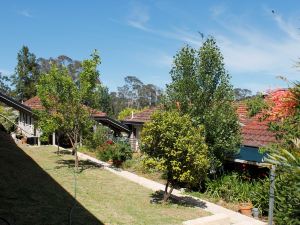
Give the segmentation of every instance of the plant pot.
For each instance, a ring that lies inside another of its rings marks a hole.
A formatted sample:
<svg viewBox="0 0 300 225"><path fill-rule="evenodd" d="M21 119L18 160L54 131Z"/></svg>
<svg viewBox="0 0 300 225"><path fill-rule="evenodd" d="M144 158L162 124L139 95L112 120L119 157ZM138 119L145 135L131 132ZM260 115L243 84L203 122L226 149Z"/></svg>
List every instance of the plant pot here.
<svg viewBox="0 0 300 225"><path fill-rule="evenodd" d="M258 219L259 215L259 209L257 208L253 208L252 210L252 214L255 219Z"/></svg>
<svg viewBox="0 0 300 225"><path fill-rule="evenodd" d="M252 216L252 210L253 206L251 202L246 202L248 203L240 203L239 206L239 210L241 214L248 216Z"/></svg>
<svg viewBox="0 0 300 225"><path fill-rule="evenodd" d="M21 140L21 144L26 144L27 142L27 138L26 137L22 137Z"/></svg>

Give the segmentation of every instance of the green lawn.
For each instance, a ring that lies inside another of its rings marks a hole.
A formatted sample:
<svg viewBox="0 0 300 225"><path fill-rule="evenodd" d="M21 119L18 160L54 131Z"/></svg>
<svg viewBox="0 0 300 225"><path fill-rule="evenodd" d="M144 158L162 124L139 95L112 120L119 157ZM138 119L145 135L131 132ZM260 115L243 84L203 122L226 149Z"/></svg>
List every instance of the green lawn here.
<svg viewBox="0 0 300 225"><path fill-rule="evenodd" d="M57 156L53 147L25 147L19 148L12 142L7 143L5 136L1 132L0 137L0 217L18 224L52 225L69 224L69 213L74 202L73 193L74 195L73 169L74 161L72 155L65 155ZM73 224L153 224L157 225L162 224L181 224L183 221L203 216L208 214L197 208L193 208L181 205L173 204L162 205L160 204L151 204L150 200L153 193L149 190L98 167L86 162L81 162L79 174L77 176L77 203L72 215Z"/></svg>

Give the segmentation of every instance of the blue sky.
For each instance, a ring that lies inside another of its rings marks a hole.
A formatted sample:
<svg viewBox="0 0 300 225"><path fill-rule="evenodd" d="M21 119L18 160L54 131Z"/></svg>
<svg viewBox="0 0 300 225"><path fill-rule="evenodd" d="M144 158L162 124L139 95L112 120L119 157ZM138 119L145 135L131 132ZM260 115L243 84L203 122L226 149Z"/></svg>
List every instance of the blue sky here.
<svg viewBox="0 0 300 225"><path fill-rule="evenodd" d="M0 71L5 74L13 73L16 62L16 54L23 45L27 45L37 57L49 58L64 54L74 59L81 60L88 57L94 49L98 49L102 59L102 63L99 69L101 73L101 80L113 91L124 83L123 78L128 75L138 76L144 83L153 83L163 88L171 81L169 73L172 63L172 58L181 47L188 44L196 48L201 47L202 39L198 32L214 36L224 56L226 68L232 77L231 82L236 87L248 88L255 92L262 91L272 88L286 86L286 83L275 77L279 75L284 76L290 80L300 80L300 72L293 66L300 56L300 0L244 1L180 1L170 0L126 1L116 0L98 1L94 0L78 1L28 1L1 0L0 5L0 25L1 29L0 38Z"/></svg>

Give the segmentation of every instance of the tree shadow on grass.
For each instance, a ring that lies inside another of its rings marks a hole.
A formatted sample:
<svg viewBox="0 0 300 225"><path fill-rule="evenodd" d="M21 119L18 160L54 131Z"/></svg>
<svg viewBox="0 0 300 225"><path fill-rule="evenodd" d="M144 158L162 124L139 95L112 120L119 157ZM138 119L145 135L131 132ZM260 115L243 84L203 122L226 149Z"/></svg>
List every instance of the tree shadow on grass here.
<svg viewBox="0 0 300 225"><path fill-rule="evenodd" d="M60 149L59 152L59 154L64 155L72 155L72 152L68 150L62 149ZM57 151L56 152L57 154Z"/></svg>
<svg viewBox="0 0 300 225"><path fill-rule="evenodd" d="M71 219L73 225L100 225L105 224L100 221L82 205L77 201L61 186L21 149L15 143L9 135L0 131L0 219L0 224L21 225L70 225L69 217L71 209L75 205Z"/></svg>
<svg viewBox="0 0 300 225"><path fill-rule="evenodd" d="M78 166L79 170L78 172L80 173L85 170L88 169L96 169L103 168L103 166L96 164L88 160L79 160L79 164ZM60 164L54 168L57 169L58 169L66 167L70 168L74 168L75 162L75 160L74 159L70 159L66 160L63 159L59 160L55 163Z"/></svg>
<svg viewBox="0 0 300 225"><path fill-rule="evenodd" d="M182 206L195 208L196 207L203 209L204 209L207 207L205 202L202 201L194 198L193 197L185 196L180 197L173 195L171 195L168 201L168 203ZM160 190L161 191L157 191L151 194L153 204L154 203L163 204L163 198L164 192Z"/></svg>

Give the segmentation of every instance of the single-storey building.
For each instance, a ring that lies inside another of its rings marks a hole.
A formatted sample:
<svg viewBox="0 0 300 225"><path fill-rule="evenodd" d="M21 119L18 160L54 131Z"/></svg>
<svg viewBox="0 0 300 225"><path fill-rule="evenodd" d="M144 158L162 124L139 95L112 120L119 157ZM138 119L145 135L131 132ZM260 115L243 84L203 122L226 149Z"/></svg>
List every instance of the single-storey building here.
<svg viewBox="0 0 300 225"><path fill-rule="evenodd" d="M242 141L239 153L235 157L229 160L238 163L247 164L251 165L264 167L265 165L264 160L265 154L260 153L259 150L260 148L272 143L276 142L275 133L271 132L268 126L269 120L261 120L262 113L260 113L253 117L249 117L246 104L242 103L237 103L237 113L239 118L239 122L241 126ZM154 111L158 110L157 106L137 113L132 113L132 115L124 119L122 122L129 127L131 131L130 138L132 148L135 152L139 150L140 142L140 136L144 123L145 123L151 120L151 116Z"/></svg>
<svg viewBox="0 0 300 225"><path fill-rule="evenodd" d="M38 144L40 144L40 137L42 133L39 129L35 127L35 123L34 122L36 118L34 114L34 110L43 110L42 104L38 96L31 98L23 103L21 103L6 95L0 92L0 102L2 102L8 106L13 108L19 112L19 115L17 124L17 131L22 134L29 139L33 139ZM129 128L125 125L120 122L109 117L106 113L96 110L92 110L92 118L99 123L103 124L103 125L108 127L113 130L115 135L120 135L122 131L128 134L130 133ZM53 133L52 138L52 144L56 143L55 133Z"/></svg>
<svg viewBox="0 0 300 225"><path fill-rule="evenodd" d="M158 107L151 107L153 108L148 108L142 111L137 113L133 113L129 116L125 118L122 122L124 124L130 129L130 141L131 147L133 151L139 151L140 141L140 136L144 123L145 123L151 120L151 116L157 109L158 111Z"/></svg>

